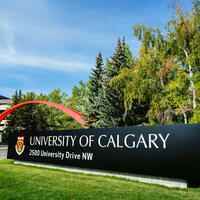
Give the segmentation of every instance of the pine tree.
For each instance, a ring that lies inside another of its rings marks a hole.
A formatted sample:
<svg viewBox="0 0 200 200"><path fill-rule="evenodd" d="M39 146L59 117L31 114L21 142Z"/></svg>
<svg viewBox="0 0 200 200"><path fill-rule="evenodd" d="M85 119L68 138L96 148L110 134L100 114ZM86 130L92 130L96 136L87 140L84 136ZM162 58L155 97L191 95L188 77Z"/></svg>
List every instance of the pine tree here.
<svg viewBox="0 0 200 200"><path fill-rule="evenodd" d="M115 52L110 61L108 59L105 67L103 81L103 87L99 94L99 111L100 115L99 120L96 124L98 124L98 127L115 127L137 125L141 124L146 121L145 118L148 106L145 102L140 101L140 102L136 99L131 103L133 104L126 105L125 100L124 82L118 81L120 75L122 71L132 70L133 66L135 63L130 50L128 46L125 42L125 38L124 37L121 44L120 38L118 41Z"/></svg>
<svg viewBox="0 0 200 200"><path fill-rule="evenodd" d="M102 87L103 69L103 61L101 53L99 52L98 56L96 58L96 64L94 69L92 69L92 72L90 77L89 78L88 94L88 98L89 104L87 109L86 110L85 120L88 122L85 125L91 128L94 127L98 127L99 115L99 105L101 97L100 99L99 96L101 89L102 91Z"/></svg>
<svg viewBox="0 0 200 200"><path fill-rule="evenodd" d="M105 74L106 72L106 78L108 82L115 76L117 76L122 69L128 67L127 64L127 58L125 52L125 46L124 41L122 46L121 41L119 38L118 40L114 55L111 57L111 61L110 63L111 67L107 69L106 68Z"/></svg>
<svg viewBox="0 0 200 200"><path fill-rule="evenodd" d="M19 109L20 111L21 109L21 113L20 117L22 118L22 123L21 128L24 130L28 131L33 130L37 130L37 123L38 119L37 118L38 116L36 115L37 109L37 105L35 104L29 104ZM36 99L36 97L34 93L35 92L28 92L27 94L23 96L23 101L31 101ZM23 111L23 115L22 113Z"/></svg>
<svg viewBox="0 0 200 200"><path fill-rule="evenodd" d="M111 85L110 83L113 77L117 76L122 69L128 67L127 62L127 57L125 53L125 39L123 39L122 45L120 39L118 39L118 40L115 52L113 56L111 57L111 61L108 61L107 66L110 66L105 68L105 75L103 81L103 88L101 91L99 96L101 97L100 105L99 109L100 115L100 119L98 123L99 127L108 127L125 126L125 122L123 118L124 112L125 114L124 99L124 95L122 90L121 90L119 85Z"/></svg>
<svg viewBox="0 0 200 200"><path fill-rule="evenodd" d="M21 119L19 118L20 112L20 110L15 110L11 115L7 116L7 120L6 127L3 133L3 137L2 138L4 143L7 143L8 142L8 138L9 134L14 132L18 131L21 123ZM18 91L16 90L14 95L12 97L12 101L14 102L9 105L12 106L16 105L20 103L22 99L22 94L20 89L18 94Z"/></svg>

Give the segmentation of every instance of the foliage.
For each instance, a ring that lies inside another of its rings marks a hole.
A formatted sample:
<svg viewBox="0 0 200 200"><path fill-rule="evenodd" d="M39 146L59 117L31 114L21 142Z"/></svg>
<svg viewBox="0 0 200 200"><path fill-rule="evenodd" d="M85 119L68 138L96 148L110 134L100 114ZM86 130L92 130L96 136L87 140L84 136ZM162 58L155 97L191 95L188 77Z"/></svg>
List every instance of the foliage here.
<svg viewBox="0 0 200 200"><path fill-rule="evenodd" d="M134 34L141 43L138 57L133 56L128 46L125 42L125 37L122 41L118 39L114 55L106 59L105 67L103 64L103 59L100 52L96 59L96 63L89 78L88 83L79 82L79 86L74 86L71 97L57 88L48 95L41 94L37 96L33 93L28 93L22 96L21 91L13 96L13 105L23 101L36 99L50 101L64 105L74 109L81 113L85 116L87 126L96 128L103 127L124 126L152 124L192 123L199 122L200 106L200 0L193 0L193 9L189 12L182 12L180 1L174 1L175 15L166 25L164 29L154 28L143 25L136 24L134 27ZM3 138L7 138L8 133L17 130L75 129L82 127L70 117L57 109L44 105L30 105L18 110L8 117L8 124Z"/></svg>
<svg viewBox="0 0 200 200"><path fill-rule="evenodd" d="M85 113L84 112L85 107L87 107L86 102L86 84L85 84L81 81L79 82L80 86L80 87L75 86L72 90L72 95L68 97L67 93L63 92L62 93L60 89L55 89L50 93L47 95L40 94L37 98L39 100L44 100L60 104L66 106L75 110L81 113ZM61 111L53 107L45 105L39 105L41 109L45 110L45 114L50 131L51 130L55 130L74 129L79 129L83 128L82 126L71 117L67 115Z"/></svg>
<svg viewBox="0 0 200 200"><path fill-rule="evenodd" d="M183 13L180 4L176 4L176 16L165 25L165 34L159 29L154 29L145 25L140 25L136 24L134 27L134 34L141 42L141 46L139 55L135 60L134 64L132 64L130 68L121 70L118 76L114 77L113 82L116 83L120 83L124 92L125 105L130 106L135 100L142 101L148 106L148 109L146 115L150 124L160 124L179 123L198 122L198 108L200 101L200 50L199 46L200 42L200 5L199 1L193 1L193 8L191 13Z"/></svg>
<svg viewBox="0 0 200 200"><path fill-rule="evenodd" d="M7 143L9 134L10 133L17 131L22 124L21 123L21 119L17 117L20 115L20 110L15 110L12 114L7 117L7 124L5 129L2 135L2 141L3 143ZM18 93L17 89L15 93L12 97L12 99L13 103L9 105L11 106L15 105L21 102L22 98L21 89Z"/></svg>
<svg viewBox="0 0 200 200"><path fill-rule="evenodd" d="M97 123L96 122L96 127L100 127L127 126L141 124L145 120L144 113L145 107L143 103L143 105L139 105L138 101L134 101L132 104L127 106L125 103L125 94L123 90L124 86L123 82L118 81L118 77L121 71L128 71L134 64L134 60L128 46L125 42L125 38L123 38L122 43L119 38L118 40L114 55L111 58L111 60L107 59L103 74L103 79L102 83L103 87L99 90L98 97L98 101L99 119Z"/></svg>
<svg viewBox="0 0 200 200"><path fill-rule="evenodd" d="M3 137L2 138L4 143L7 143L9 134L13 133L17 131L31 131L52 130L75 129L79 129L84 128L72 118L61 111L53 107L41 104L29 104L18 109L11 113L7 118L7 122L6 127L3 133ZM64 92L59 89L55 89L51 93L47 95L41 94L37 96L34 92L29 92L23 96L21 90L17 91L12 97L13 103L9 106L13 106L20 103L25 101L38 100L42 100L49 101L63 105L74 109L84 114L84 110L87 106L86 99L86 85L80 80L80 88L75 85L72 92L72 96L68 97L68 95Z"/></svg>
<svg viewBox="0 0 200 200"><path fill-rule="evenodd" d="M46 130L48 126L47 120L46 117L44 110L40 109L41 107L38 105L34 104L30 104L16 110L10 114L7 118L7 122L6 127L3 133L3 142L7 143L8 137L9 134L18 131L29 131L42 130ZM20 89L18 93L16 90L15 95L12 96L12 99L13 103L9 106L13 106L22 102L27 101L35 100L36 96L34 92L27 93L26 95L22 95L22 93Z"/></svg>
<svg viewBox="0 0 200 200"><path fill-rule="evenodd" d="M100 118L100 111L99 109L101 105L101 101L100 94L102 89L103 91L103 61L101 53L99 52L98 56L96 58L96 64L94 69L92 69L92 72L90 78L89 76L89 81L87 91L88 106L86 110L85 117L86 122L85 125L91 128L94 127L98 127L98 125Z"/></svg>
<svg viewBox="0 0 200 200"><path fill-rule="evenodd" d="M102 81L103 87L101 91L100 89L99 100L100 103L99 110L100 119L97 126L102 127L124 126L125 125L124 121L123 116L125 112L124 105L124 97L123 93L120 89L117 84L114 86L109 83L112 79L112 78L118 75L121 69L126 68L128 67L127 62L127 58L125 52L125 40L123 40L122 44L119 38L118 40L114 54L111 58L111 61L107 60L109 62L105 64L108 66L104 71L103 82Z"/></svg>
<svg viewBox="0 0 200 200"><path fill-rule="evenodd" d="M71 96L67 98L66 105L67 106L79 112L83 115L84 115L88 106L87 95L87 83L83 83L82 81L79 81L79 88L78 86L74 86L72 90L72 94ZM67 116L68 118L68 120L65 120L65 127L68 129L82 129L83 127L77 122L73 119L71 117Z"/></svg>

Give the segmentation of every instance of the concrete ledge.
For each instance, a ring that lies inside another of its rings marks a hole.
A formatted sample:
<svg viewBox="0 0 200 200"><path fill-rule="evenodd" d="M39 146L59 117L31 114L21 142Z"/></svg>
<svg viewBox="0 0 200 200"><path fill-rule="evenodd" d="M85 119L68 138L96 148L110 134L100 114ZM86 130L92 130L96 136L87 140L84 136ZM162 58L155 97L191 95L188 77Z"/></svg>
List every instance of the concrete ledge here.
<svg viewBox="0 0 200 200"><path fill-rule="evenodd" d="M31 162L19 161L15 160L14 162L15 164L19 164L31 166L44 167L53 169L57 169L64 170L70 172L76 172L80 173L97 175L106 176L116 177L121 178L125 178L130 180L143 182L147 183L156 184L162 185L170 187L187 188L187 184L186 180L182 180L176 179L171 178L157 177L143 175L124 173L114 172L110 171L98 170L81 168L69 167L55 165L51 164L47 164Z"/></svg>

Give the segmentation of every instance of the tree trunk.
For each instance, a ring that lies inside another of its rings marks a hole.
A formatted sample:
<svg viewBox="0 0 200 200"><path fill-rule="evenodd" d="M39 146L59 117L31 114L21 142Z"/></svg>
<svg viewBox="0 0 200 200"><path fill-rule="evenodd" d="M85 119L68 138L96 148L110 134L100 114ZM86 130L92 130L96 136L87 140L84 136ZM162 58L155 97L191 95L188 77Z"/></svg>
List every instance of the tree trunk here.
<svg viewBox="0 0 200 200"><path fill-rule="evenodd" d="M161 75L160 80L162 87L164 87L164 81Z"/></svg>
<svg viewBox="0 0 200 200"><path fill-rule="evenodd" d="M192 70L191 64L189 62L189 68L190 82L190 88L192 92L193 98L193 109L196 109L197 105L196 100L196 93L193 81L192 80L193 75ZM187 58L188 58L188 54L187 50L184 50L186 57Z"/></svg>
<svg viewBox="0 0 200 200"><path fill-rule="evenodd" d="M186 112L183 107L179 104L178 104L181 110L182 115L183 113L184 119L184 123L187 124L188 122L187 121L187 117Z"/></svg>
<svg viewBox="0 0 200 200"><path fill-rule="evenodd" d="M187 117L185 112L183 112L184 119L184 123L187 124Z"/></svg>

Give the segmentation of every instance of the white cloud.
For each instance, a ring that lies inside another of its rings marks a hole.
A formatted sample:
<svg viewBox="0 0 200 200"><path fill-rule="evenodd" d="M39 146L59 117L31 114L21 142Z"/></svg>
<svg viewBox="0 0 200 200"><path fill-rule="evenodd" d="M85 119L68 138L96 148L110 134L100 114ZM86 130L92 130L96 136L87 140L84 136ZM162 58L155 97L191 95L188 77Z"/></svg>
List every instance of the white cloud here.
<svg viewBox="0 0 200 200"><path fill-rule="evenodd" d="M85 61L83 61L83 58L81 59L79 54L69 54L70 59L66 58L63 58L63 56L55 55L57 57L62 57L59 59L60 58L55 58L48 56L43 56L40 51L36 54L30 52L29 49L24 49L21 51L18 50L18 46L15 45L15 34L17 34L16 30L14 30L14 27L10 25L9 21L5 20L0 20L0 64L3 64L8 66L24 65L32 67L37 67L56 70L64 71L68 72L72 72L89 71L91 66L89 62ZM46 31L46 35L48 35L47 33Z"/></svg>
<svg viewBox="0 0 200 200"><path fill-rule="evenodd" d="M39 4L37 8L32 6L32 3L25 1L19 5L17 1L14 1L16 5L12 5L4 9L0 8L0 69L4 64L4 67L25 65L26 66L64 71L67 72L74 72L89 71L94 64L96 55L97 55L98 51L102 51L104 57L111 56L111 52L115 48L115 44L118 37L117 33L113 29L119 30L117 24L118 24L119 16L114 17L109 16L109 22L107 25L102 21L98 21L99 18L97 14L93 13L86 14L81 12L75 15L69 9L68 13L68 18L65 12L66 10L61 9L63 13L61 13L65 20L55 20L59 15L53 12L49 13L49 6L54 12L54 6L52 9L51 5L43 3ZM83 24L78 22L79 18L83 20ZM124 35L124 29L121 34ZM113 26L113 20L115 21Z"/></svg>
<svg viewBox="0 0 200 200"><path fill-rule="evenodd" d="M69 72L86 71L90 69L89 65L90 64L83 61L77 59L71 60L64 60L58 59L42 56L34 55L30 55L30 53L25 53L17 51L15 46L14 43L14 32L7 22L2 23L2 21L1 20L0 27L1 31L0 37L1 35L0 44L0 64L8 65L24 65L33 67L37 67L51 69L64 71ZM78 59L78 57L80 56L76 55Z"/></svg>
<svg viewBox="0 0 200 200"><path fill-rule="evenodd" d="M15 65L24 65L34 67L46 68L48 69L59 70L69 72L77 72L90 70L89 64L79 61L68 61L58 60L51 58L45 57L33 56L17 53L15 50L15 53L11 52L9 51L11 50L8 50L4 52L0 52L0 64Z"/></svg>

